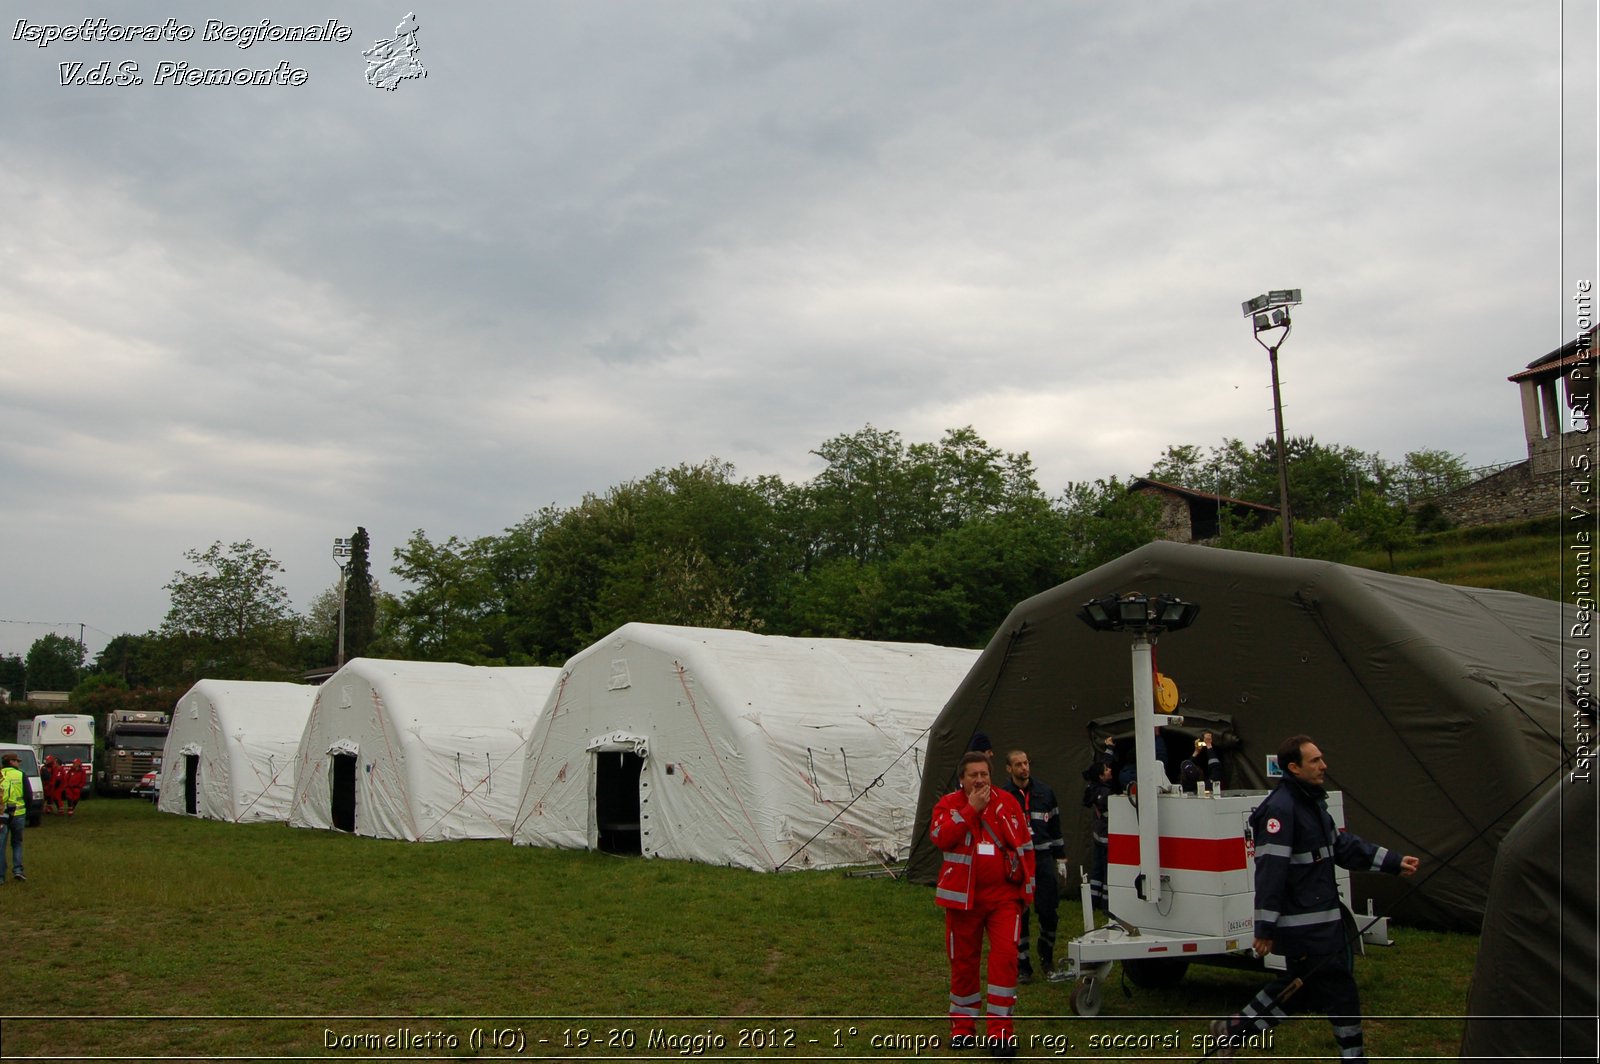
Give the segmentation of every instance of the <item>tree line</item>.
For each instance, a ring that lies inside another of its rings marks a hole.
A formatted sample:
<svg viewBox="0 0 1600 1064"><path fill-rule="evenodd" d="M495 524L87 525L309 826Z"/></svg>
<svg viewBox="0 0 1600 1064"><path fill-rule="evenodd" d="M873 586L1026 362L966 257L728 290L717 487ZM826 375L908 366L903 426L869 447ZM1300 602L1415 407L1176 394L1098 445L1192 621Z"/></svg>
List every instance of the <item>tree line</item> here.
<svg viewBox="0 0 1600 1064"><path fill-rule="evenodd" d="M720 459L667 467L583 497L576 505L542 507L497 535L468 539L416 530L392 555L399 592L382 591L371 573L368 532L356 529L347 574L345 654L491 665L557 665L628 620L981 648L1015 603L1158 538L1159 500L1128 488L1134 477L1070 483L1054 496L1042 489L1030 455L994 449L970 427L948 430L935 442L914 442L870 425L817 446L822 471L798 484L770 475L744 478ZM0 686L75 689L74 702L98 713L158 690L165 704L199 678L289 680L334 663L338 613L337 585L297 615L279 581L282 568L268 550L249 541L191 550L167 586L170 608L159 630L118 636L86 667L79 644L55 635L37 641L25 660L0 658ZM1340 561L1359 549L1392 550L1439 521L1421 503L1470 479L1462 459L1440 451L1418 451L1395 463L1356 449L1297 436L1285 442L1300 554ZM1169 445L1145 478L1276 507L1276 444L1225 439L1218 446ZM1226 514L1217 546L1276 553L1277 523L1249 525Z"/></svg>

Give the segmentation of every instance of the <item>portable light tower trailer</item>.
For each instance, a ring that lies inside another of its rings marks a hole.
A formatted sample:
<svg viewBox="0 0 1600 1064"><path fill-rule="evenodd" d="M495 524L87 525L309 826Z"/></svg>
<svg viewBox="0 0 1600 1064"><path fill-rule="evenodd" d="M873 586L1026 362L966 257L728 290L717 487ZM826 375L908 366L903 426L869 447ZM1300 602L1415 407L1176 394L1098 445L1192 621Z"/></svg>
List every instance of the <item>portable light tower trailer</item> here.
<svg viewBox="0 0 1600 1064"><path fill-rule="evenodd" d="M1087 876L1080 885L1085 934L1066 943L1064 963L1051 980L1078 980L1070 998L1075 1012L1088 1017L1099 1014L1104 982L1118 960L1136 986L1169 986L1180 980L1190 961L1250 962L1254 955L1254 853L1248 817L1269 792L1257 791L1188 796L1169 782L1155 752L1155 727L1183 724L1183 717L1169 712L1178 706L1176 687L1164 679L1161 686L1161 712L1157 712L1157 690L1152 651L1156 634L1188 626L1199 608L1168 597L1108 596L1085 605L1079 616L1100 631L1131 631L1136 780L1133 794L1112 796L1109 802L1108 901L1112 921L1097 929ZM1387 919L1372 917L1362 937L1367 941L1388 945ZM1344 825L1342 793L1330 791L1327 804L1337 826ZM1338 893L1347 910L1350 906L1349 871L1336 867ZM1264 963L1268 968L1284 969L1284 958L1269 954Z"/></svg>

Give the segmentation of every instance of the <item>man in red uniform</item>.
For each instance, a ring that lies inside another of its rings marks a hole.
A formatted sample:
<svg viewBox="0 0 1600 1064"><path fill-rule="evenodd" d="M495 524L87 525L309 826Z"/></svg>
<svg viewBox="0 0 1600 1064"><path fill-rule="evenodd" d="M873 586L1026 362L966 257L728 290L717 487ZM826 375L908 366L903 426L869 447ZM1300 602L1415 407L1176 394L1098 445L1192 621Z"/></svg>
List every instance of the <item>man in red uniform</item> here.
<svg viewBox="0 0 1600 1064"><path fill-rule="evenodd" d="M1033 901L1035 859L1028 821L1014 798L991 785L989 761L985 754L970 752L962 757L959 776L960 789L940 799L933 812L929 835L944 854L936 889L936 903L945 909L947 949L951 967L950 1013L952 1049L975 1046L979 1000L979 965L985 932L990 940L987 969L987 1043L996 1057L1016 1056L1017 1048L1012 1019L1016 996L1019 935L1022 911ZM1007 878L1007 865L1013 855L1020 865L1020 883Z"/></svg>
<svg viewBox="0 0 1600 1064"><path fill-rule="evenodd" d="M45 793L45 810L53 814L61 813L61 799L64 782L64 770L53 754L47 756L41 771L42 781Z"/></svg>
<svg viewBox="0 0 1600 1064"><path fill-rule="evenodd" d="M83 790L87 783L87 771L82 764L81 759L75 758L71 765L66 768L63 793L68 805L66 815L73 816Z"/></svg>

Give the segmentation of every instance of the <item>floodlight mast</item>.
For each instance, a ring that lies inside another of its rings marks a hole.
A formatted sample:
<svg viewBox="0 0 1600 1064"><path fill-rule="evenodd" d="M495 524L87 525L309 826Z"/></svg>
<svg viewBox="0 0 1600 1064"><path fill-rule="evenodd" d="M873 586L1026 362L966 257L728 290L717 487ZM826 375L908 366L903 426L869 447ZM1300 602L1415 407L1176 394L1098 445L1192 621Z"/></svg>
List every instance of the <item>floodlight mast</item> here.
<svg viewBox="0 0 1600 1064"><path fill-rule="evenodd" d="M346 594L346 576L353 552L350 538L334 538L332 556L340 570L340 578L339 591L340 595L339 618L336 658L336 667L342 667L345 662Z"/></svg>
<svg viewBox="0 0 1600 1064"><path fill-rule="evenodd" d="M1282 552L1285 557L1294 557L1293 524L1289 498L1280 383L1278 368L1278 349L1286 340L1293 326L1288 307L1302 303L1301 289L1271 290L1243 303L1244 316L1252 319L1254 338L1269 354L1277 451ZM1283 330L1271 345L1261 339L1261 334L1279 328Z"/></svg>
<svg viewBox="0 0 1600 1064"><path fill-rule="evenodd" d="M1118 597L1115 593L1093 600L1081 608L1077 616L1096 631L1128 631L1134 635L1131 653L1139 839L1139 875L1134 883L1137 896L1144 902L1159 903L1161 884L1159 806L1158 795L1171 787L1163 765L1156 759L1154 729L1158 726L1183 724L1183 716L1155 712L1153 647L1160 632L1180 630L1192 624L1199 611L1199 606L1168 595L1149 597L1137 592Z"/></svg>

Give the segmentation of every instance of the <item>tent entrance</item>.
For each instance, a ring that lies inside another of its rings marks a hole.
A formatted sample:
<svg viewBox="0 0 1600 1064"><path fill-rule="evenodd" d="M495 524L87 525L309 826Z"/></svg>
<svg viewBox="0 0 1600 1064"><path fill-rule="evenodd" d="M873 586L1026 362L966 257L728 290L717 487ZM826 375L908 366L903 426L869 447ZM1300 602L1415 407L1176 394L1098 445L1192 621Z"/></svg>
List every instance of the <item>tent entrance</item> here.
<svg viewBox="0 0 1600 1064"><path fill-rule="evenodd" d="M602 852L639 856L642 852L640 786L644 761L642 757L630 750L596 750L592 752L593 762L594 799L592 805L594 813L593 846Z"/></svg>
<svg viewBox="0 0 1600 1064"><path fill-rule="evenodd" d="M335 753L332 758L331 817L333 827L337 830L353 833L355 829L355 807L356 755L352 753Z"/></svg>
<svg viewBox="0 0 1600 1064"><path fill-rule="evenodd" d="M185 759L184 802L184 812L189 815L198 815L198 778L200 770L200 756L196 754L186 754Z"/></svg>

